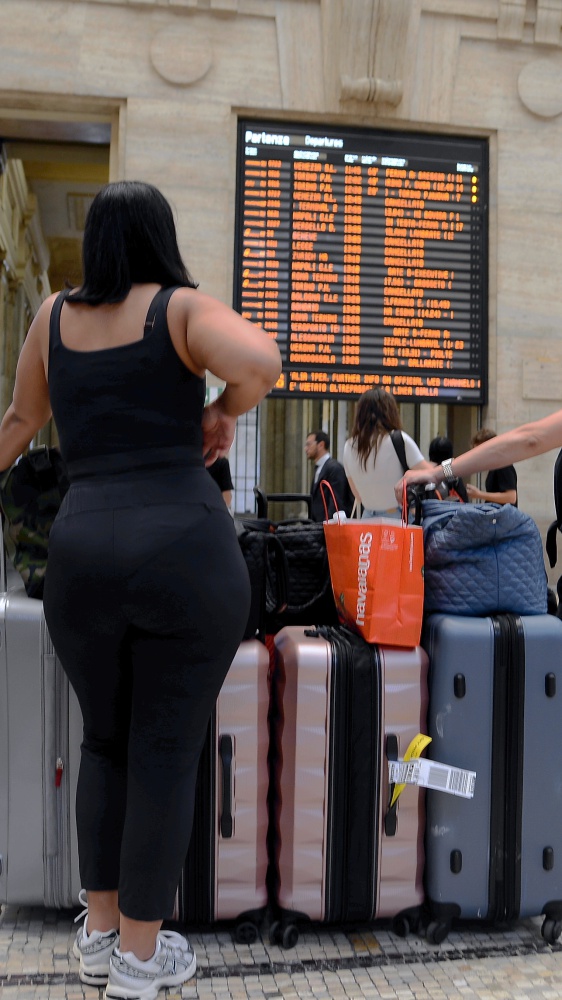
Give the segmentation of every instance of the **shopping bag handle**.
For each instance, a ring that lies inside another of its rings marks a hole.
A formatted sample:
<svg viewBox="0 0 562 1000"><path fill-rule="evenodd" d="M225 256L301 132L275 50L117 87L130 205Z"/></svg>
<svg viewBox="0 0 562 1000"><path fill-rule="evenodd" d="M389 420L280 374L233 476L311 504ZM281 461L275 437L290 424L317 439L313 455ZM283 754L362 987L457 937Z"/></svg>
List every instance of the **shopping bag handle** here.
<svg viewBox="0 0 562 1000"><path fill-rule="evenodd" d="M407 490L407 486L405 482L403 482L402 495L402 503L401 508L402 522L405 526L408 522L409 507L408 502Z"/></svg>
<svg viewBox="0 0 562 1000"><path fill-rule="evenodd" d="M320 483L320 490L324 507L325 513L325 520L328 521L330 520L329 516L328 507L325 494L323 487L327 487L333 501L334 507L334 511L337 511L338 509L337 501L332 487L328 480L323 479Z"/></svg>

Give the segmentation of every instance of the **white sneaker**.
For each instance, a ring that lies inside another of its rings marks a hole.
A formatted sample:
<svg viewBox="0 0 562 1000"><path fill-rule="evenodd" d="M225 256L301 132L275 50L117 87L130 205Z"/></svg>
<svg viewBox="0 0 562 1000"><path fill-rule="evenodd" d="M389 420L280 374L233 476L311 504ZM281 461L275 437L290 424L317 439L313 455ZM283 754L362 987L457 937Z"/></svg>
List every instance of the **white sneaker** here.
<svg viewBox="0 0 562 1000"><path fill-rule="evenodd" d="M196 972L196 958L193 950L186 938L174 931L160 931L157 937L157 947L154 955L146 961L140 961L132 952L122 953L116 947L110 960L108 981L104 996L106 1000L155 1000L160 988L178 985L190 979Z"/></svg>
<svg viewBox="0 0 562 1000"><path fill-rule="evenodd" d="M110 958L113 951L119 944L119 935L116 929L103 933L95 930L88 934L87 929L88 909L85 889L79 892L79 900L86 907L75 919L75 923L85 915L84 925L78 930L73 947L74 957L80 961L79 976L80 980L86 984L94 986L106 985L108 979Z"/></svg>

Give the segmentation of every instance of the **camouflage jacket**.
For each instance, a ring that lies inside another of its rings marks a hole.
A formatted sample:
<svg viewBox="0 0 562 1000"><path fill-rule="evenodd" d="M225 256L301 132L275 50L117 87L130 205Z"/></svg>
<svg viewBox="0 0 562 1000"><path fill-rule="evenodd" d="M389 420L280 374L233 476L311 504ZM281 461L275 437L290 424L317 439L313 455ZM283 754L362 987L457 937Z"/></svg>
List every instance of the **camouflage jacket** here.
<svg viewBox="0 0 562 1000"><path fill-rule="evenodd" d="M42 598L47 559L49 533L69 484L61 455L58 449L42 446L31 450L9 470L5 472L0 480L0 503L3 513L3 531L6 550L14 565L23 578L27 594L31 597Z"/></svg>

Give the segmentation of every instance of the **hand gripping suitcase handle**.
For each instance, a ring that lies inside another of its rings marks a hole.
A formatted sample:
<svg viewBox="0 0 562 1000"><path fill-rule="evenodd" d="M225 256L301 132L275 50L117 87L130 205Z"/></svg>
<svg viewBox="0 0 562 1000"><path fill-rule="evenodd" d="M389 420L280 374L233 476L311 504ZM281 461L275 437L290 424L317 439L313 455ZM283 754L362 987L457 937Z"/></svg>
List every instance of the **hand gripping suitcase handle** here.
<svg viewBox="0 0 562 1000"><path fill-rule="evenodd" d="M221 735L219 742L219 752L222 768L222 800L220 822L220 834L225 840L233 837L233 773L234 751L233 737L229 735Z"/></svg>

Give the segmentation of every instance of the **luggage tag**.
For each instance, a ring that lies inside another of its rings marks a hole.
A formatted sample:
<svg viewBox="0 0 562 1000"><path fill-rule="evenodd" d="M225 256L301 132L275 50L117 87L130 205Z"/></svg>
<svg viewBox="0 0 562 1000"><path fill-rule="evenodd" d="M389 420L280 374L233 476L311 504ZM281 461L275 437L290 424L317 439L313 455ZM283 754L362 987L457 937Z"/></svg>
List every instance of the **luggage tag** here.
<svg viewBox="0 0 562 1000"><path fill-rule="evenodd" d="M444 792L469 799L473 798L475 785L476 773L472 771L459 768L436 761L419 758L412 758L408 761L404 758L396 761L389 761L389 780L396 783L407 784L412 784L430 789Z"/></svg>
<svg viewBox="0 0 562 1000"><path fill-rule="evenodd" d="M413 759L419 758L424 749L428 746L431 741L431 737L420 733L412 739L406 750L402 759L403 762L407 762ZM397 764L401 761L389 761L389 774L391 783L396 782L389 808L391 809L406 786L407 782L402 779L393 778L390 772L390 764Z"/></svg>

